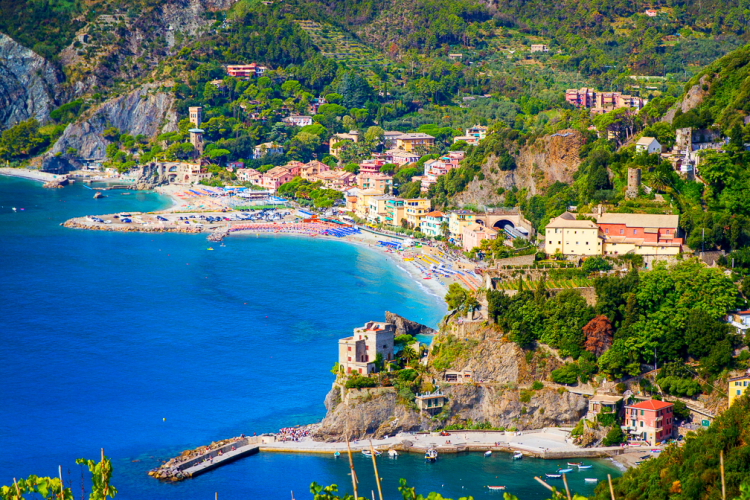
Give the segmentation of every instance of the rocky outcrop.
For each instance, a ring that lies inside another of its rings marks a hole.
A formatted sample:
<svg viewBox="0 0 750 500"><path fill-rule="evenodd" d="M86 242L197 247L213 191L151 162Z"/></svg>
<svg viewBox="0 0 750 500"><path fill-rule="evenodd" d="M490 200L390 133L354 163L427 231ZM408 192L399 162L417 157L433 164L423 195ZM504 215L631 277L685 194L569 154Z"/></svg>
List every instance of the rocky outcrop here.
<svg viewBox="0 0 750 500"><path fill-rule="evenodd" d="M498 159L492 155L482 167L483 180L476 179L469 183L466 189L455 197L456 203L460 205L470 204L480 206L500 204L504 199L500 192L516 187L520 189L527 188L532 195L543 192L547 187L556 182L571 183L581 163L580 152L585 142L584 137L579 131L570 129L542 137L532 143L521 148L516 156L516 169L504 171L498 168Z"/></svg>
<svg viewBox="0 0 750 500"><path fill-rule="evenodd" d="M396 328L396 335L408 334L413 336L420 335L431 335L437 333L437 331L427 326L407 319L397 314L386 311L386 322L395 324Z"/></svg>
<svg viewBox="0 0 750 500"><path fill-rule="evenodd" d="M165 58L173 55L184 46L192 42L214 22L213 16L205 15L213 11L226 10L234 4L237 0L168 0L141 10L137 18L120 14L99 16L79 31L77 39L60 53L60 59L66 67L76 93L96 92L98 88L109 86L115 79L123 79L127 81L146 76ZM118 36L112 40L111 32L115 30Z"/></svg>
<svg viewBox="0 0 750 500"><path fill-rule="evenodd" d="M684 114L699 106L703 101L710 91L709 83L710 79L708 75L703 75L697 84L693 85L686 93L681 101L667 111L661 121L672 123L678 110Z"/></svg>
<svg viewBox="0 0 750 500"><path fill-rule="evenodd" d="M361 439L367 436L379 438L386 435L392 435L400 431L417 431L430 427L430 420L420 415L409 407L398 403L395 388L375 388L372 389L348 390L342 400L332 408L313 434L315 440L328 441L336 441ZM336 385L329 394L329 398L334 400L338 398L339 389Z"/></svg>
<svg viewBox="0 0 750 500"><path fill-rule="evenodd" d="M66 78L54 65L31 50L19 44L5 34L0 34L0 131L32 117L43 123L48 120L50 112L62 104L65 96L64 83Z"/></svg>
<svg viewBox="0 0 750 500"><path fill-rule="evenodd" d="M487 423L497 428L537 429L545 427L575 424L585 415L588 405L587 400L550 381L550 372L563 365L563 361L552 351L543 346L530 354L511 342L493 326L479 323L470 328L465 324L451 324L445 325L434 341L426 373L422 377L422 391L438 387L448 397L449 405L438 417L418 412L414 404L400 397L394 387L367 389L345 389L335 384L326 399L327 416L313 434L317 440L336 441L372 436L379 437L396 433L439 429L448 424ZM446 370L473 371L473 383L451 384L443 382ZM533 382L542 382L544 387L534 389Z"/></svg>
<svg viewBox="0 0 750 500"><path fill-rule="evenodd" d="M157 85L143 85L131 93L115 98L104 103L91 113L77 122L70 124L43 160L45 170L66 170L76 166L75 159L68 156L67 152L71 148L76 151L75 157L88 158L104 158L109 141L102 136L102 132L109 127L116 127L120 132L135 135L142 134L150 138L164 131L176 130L177 117L174 108L174 98L172 94L158 90Z"/></svg>

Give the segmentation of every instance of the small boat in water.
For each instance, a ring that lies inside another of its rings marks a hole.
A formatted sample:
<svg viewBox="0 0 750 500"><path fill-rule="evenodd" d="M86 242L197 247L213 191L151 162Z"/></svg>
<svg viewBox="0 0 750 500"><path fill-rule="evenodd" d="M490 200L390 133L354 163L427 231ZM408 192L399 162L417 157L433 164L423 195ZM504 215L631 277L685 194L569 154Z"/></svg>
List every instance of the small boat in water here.
<svg viewBox="0 0 750 500"><path fill-rule="evenodd" d="M362 454L368 457L370 457L372 456L372 452L369 450L362 450ZM377 456L379 456L383 453L375 449L375 455Z"/></svg>
<svg viewBox="0 0 750 500"><path fill-rule="evenodd" d="M341 453L339 451L335 451L333 455L337 458L340 457Z"/></svg>
<svg viewBox="0 0 750 500"><path fill-rule="evenodd" d="M517 452L514 453L512 457L514 460L518 460L523 458L523 454L522 453L517 451Z"/></svg>
<svg viewBox="0 0 750 500"><path fill-rule="evenodd" d="M562 478L562 475L560 474L545 474L545 477L549 479L558 479Z"/></svg>
<svg viewBox="0 0 750 500"><path fill-rule="evenodd" d="M568 462L567 465L572 467L573 466L580 466L584 464L581 462L573 462L575 463Z"/></svg>
<svg viewBox="0 0 750 500"><path fill-rule="evenodd" d="M596 478L585 478L584 481L589 483L593 483L598 482L598 479Z"/></svg>
<svg viewBox="0 0 750 500"><path fill-rule="evenodd" d="M398 457L398 453L397 451L393 449L389 449L388 452L388 456L391 458L396 458Z"/></svg>
<svg viewBox="0 0 750 500"><path fill-rule="evenodd" d="M558 473L560 474L573 472L572 471L574 470L571 468L568 468L564 469L558 469Z"/></svg>
<svg viewBox="0 0 750 500"><path fill-rule="evenodd" d="M438 454L437 450L433 449L429 449L425 454L425 460L429 462L436 462L437 458L438 458Z"/></svg>
<svg viewBox="0 0 750 500"><path fill-rule="evenodd" d="M578 469L580 470L585 469L591 469L592 467L592 465L578 465Z"/></svg>
<svg viewBox="0 0 750 500"><path fill-rule="evenodd" d="M490 457L492 455L492 451L491 450L487 450L484 454L485 457Z"/></svg>
<svg viewBox="0 0 750 500"><path fill-rule="evenodd" d="M488 489L493 490L505 490L506 487L504 486L499 486L487 485Z"/></svg>

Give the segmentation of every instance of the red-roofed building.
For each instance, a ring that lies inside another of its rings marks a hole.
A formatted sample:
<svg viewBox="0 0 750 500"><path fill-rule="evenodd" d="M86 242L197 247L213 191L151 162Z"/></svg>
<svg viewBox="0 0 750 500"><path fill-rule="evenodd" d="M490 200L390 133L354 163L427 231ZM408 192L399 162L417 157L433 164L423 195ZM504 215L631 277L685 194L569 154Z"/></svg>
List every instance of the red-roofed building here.
<svg viewBox="0 0 750 500"><path fill-rule="evenodd" d="M672 438L674 429L674 423L673 404L656 400L649 400L625 407L625 424L632 439L648 442L649 445L654 445L659 442Z"/></svg>

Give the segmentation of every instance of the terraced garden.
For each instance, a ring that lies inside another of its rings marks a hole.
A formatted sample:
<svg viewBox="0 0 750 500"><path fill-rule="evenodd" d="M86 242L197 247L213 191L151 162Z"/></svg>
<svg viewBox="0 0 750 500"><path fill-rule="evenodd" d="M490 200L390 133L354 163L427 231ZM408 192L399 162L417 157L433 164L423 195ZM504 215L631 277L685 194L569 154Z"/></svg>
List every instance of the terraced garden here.
<svg viewBox="0 0 750 500"><path fill-rule="evenodd" d="M345 63L351 67L369 67L375 65L381 66L388 65L388 61L381 54L359 42L349 34L330 24L323 24L308 20L297 20L297 24L308 34L324 56L336 59Z"/></svg>
<svg viewBox="0 0 750 500"><path fill-rule="evenodd" d="M587 278L577 278L573 279L546 279L546 287L549 289L570 289L590 287L594 286L594 280ZM510 280L506 281L496 282L495 286L500 290L504 290L509 291L518 289L518 280ZM524 281L524 289L528 289L532 290L536 288L535 282L531 281Z"/></svg>

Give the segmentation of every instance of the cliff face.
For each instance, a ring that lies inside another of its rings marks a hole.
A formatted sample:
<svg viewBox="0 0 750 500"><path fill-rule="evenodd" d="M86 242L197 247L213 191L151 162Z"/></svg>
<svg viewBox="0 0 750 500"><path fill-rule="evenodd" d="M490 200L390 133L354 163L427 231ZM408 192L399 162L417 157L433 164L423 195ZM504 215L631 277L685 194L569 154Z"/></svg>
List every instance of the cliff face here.
<svg viewBox="0 0 750 500"><path fill-rule="evenodd" d="M470 204L485 205L501 203L504 196L497 193L499 188L509 189L513 187L528 188L531 195L542 192L553 183L558 182L571 183L581 163L580 151L584 143L584 136L576 130L564 130L557 133L537 139L533 144L522 147L516 157L517 167L513 170L505 171L499 170L497 159L493 156L482 166L483 180L473 180L464 191L455 197L455 201L460 205Z"/></svg>
<svg viewBox="0 0 750 500"><path fill-rule="evenodd" d="M168 0L163 3L146 8L135 17L121 15L113 16L101 16L78 31L79 38L61 52L60 57L78 94L97 91L97 87L108 86L115 78L130 81L136 78L147 76L162 59L174 54L185 45L191 42L214 21L205 13L229 9L237 0Z"/></svg>
<svg viewBox="0 0 750 500"><path fill-rule="evenodd" d="M0 33L0 131L32 117L44 123L49 117L49 113L61 104L65 96L63 85L65 78L63 74L49 62L29 49L22 46L6 35Z"/></svg>
<svg viewBox="0 0 750 500"><path fill-rule="evenodd" d="M402 431L435 430L450 424L462 424L470 422L486 422L495 427L533 429L559 425L570 425L580 421L587 409L587 401L583 396L571 393L548 380L550 372L564 364L553 352L543 347L530 354L508 340L491 325L465 324L461 325L449 324L434 339L426 373L422 377L423 390L439 387L449 400L449 407L438 420L425 413L420 414L413 405L399 399L396 389L390 387L358 390L344 390L335 385L326 399L327 415L315 433L316 439L333 441L371 436L381 437ZM473 371L473 383L451 384L443 382L446 370ZM535 391L531 387L537 380L546 386Z"/></svg>
<svg viewBox="0 0 750 500"><path fill-rule="evenodd" d="M158 91L156 85L143 85L134 91L106 102L77 122L70 124L43 160L45 169L69 168L72 159L67 156L68 148L77 150L77 156L84 158L105 158L106 148L109 143L101 134L107 127L116 127L123 133L134 135L142 134L150 138L164 131L176 131L177 116L173 108L174 98L170 93Z"/></svg>

